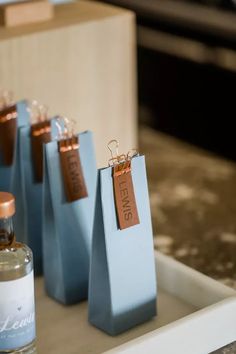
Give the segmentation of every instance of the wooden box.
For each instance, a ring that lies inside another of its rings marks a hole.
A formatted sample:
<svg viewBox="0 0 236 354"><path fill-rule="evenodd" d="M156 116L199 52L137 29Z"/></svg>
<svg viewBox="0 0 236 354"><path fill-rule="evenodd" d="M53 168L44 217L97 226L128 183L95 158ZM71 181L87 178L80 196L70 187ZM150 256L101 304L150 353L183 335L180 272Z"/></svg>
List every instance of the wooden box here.
<svg viewBox="0 0 236 354"><path fill-rule="evenodd" d="M54 8L53 4L46 0L32 0L23 2L7 4L0 6L0 26L12 27L15 26L24 25L37 22L46 21L53 18Z"/></svg>
<svg viewBox="0 0 236 354"><path fill-rule="evenodd" d="M94 133L99 166L107 165L109 154L106 144L109 140L115 138L120 141L120 152L126 152L137 144L136 133L137 128L136 113L136 54L135 17L132 12L101 3L79 0L81 1L55 6L55 14L54 19L46 22L12 28L0 28L0 87L12 89L17 99L22 98L37 99L41 102L49 105L51 114L62 114L77 121L77 127L79 131L91 129Z"/></svg>

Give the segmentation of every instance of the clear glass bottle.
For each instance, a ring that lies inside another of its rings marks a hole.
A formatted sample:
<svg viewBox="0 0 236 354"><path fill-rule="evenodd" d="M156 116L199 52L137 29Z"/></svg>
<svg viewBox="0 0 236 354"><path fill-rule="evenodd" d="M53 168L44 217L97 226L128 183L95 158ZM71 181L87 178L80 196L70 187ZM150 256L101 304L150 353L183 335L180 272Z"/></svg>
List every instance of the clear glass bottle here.
<svg viewBox="0 0 236 354"><path fill-rule="evenodd" d="M12 194L4 192L0 192L0 354L6 353L29 354L36 353L35 336L35 316L34 293L33 262L33 258L31 250L24 244L16 242L13 228L12 217L15 212L15 200Z"/></svg>

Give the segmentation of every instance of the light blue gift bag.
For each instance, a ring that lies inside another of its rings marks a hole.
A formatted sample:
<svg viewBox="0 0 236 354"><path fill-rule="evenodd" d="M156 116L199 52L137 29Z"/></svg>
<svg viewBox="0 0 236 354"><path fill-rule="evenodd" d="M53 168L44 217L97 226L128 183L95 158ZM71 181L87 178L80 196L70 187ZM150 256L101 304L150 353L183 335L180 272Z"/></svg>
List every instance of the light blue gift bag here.
<svg viewBox="0 0 236 354"><path fill-rule="evenodd" d="M3 157L0 149L0 190L10 192L15 196L16 200L16 208L17 212L14 221L14 225L18 240L23 242L25 233L24 212L22 181L20 154L20 143L19 134L21 127L29 125L29 117L28 106L26 101L19 101L16 105L17 118L16 119L16 130L14 147L13 154L12 163L8 165L4 164Z"/></svg>
<svg viewBox="0 0 236 354"><path fill-rule="evenodd" d="M37 127L34 131L37 131L39 124L41 129L41 136L38 136L40 147L44 140L46 142L56 137L58 133L55 127L55 119L50 120L45 120L34 125L30 126L28 125L19 129L20 154L22 187L23 191L24 217L25 228L24 241L32 250L34 255L34 270L36 275L42 274L42 220L42 198L43 184L41 178L37 178L34 167L34 157L32 149L32 127ZM44 133L43 127L49 128L49 133ZM41 161L35 161L40 165Z"/></svg>
<svg viewBox="0 0 236 354"><path fill-rule="evenodd" d="M82 171L87 191L87 196L74 201L68 201L63 176L59 148L59 142L54 141L45 145L45 162L43 190L43 262L46 290L49 296L64 304L72 304L88 298L88 280L92 233L97 173L94 147L92 133L88 131L78 134L79 144L77 154L80 158Z"/></svg>
<svg viewBox="0 0 236 354"><path fill-rule="evenodd" d="M96 200L90 274L89 291L89 319L90 323L111 335L116 335L132 327L150 319L156 315L156 280L154 260L153 239L146 172L144 156L137 156L132 158L130 165L137 210L139 219L136 225L124 229L120 229L118 221L113 180L113 167L99 169ZM128 211L126 193L122 192L126 209ZM127 212L127 219L132 215Z"/></svg>

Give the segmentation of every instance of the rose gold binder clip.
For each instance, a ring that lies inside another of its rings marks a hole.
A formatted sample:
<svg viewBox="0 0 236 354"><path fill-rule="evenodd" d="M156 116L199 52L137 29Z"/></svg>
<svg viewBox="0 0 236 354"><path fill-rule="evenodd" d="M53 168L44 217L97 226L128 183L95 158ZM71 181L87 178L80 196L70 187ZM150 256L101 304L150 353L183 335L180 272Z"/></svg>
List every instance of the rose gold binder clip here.
<svg viewBox="0 0 236 354"><path fill-rule="evenodd" d="M60 153L66 152L72 150L78 150L79 148L79 142L78 138L74 133L74 128L75 122L74 120L70 120L66 117L58 117L56 123L59 133L58 148Z"/></svg>
<svg viewBox="0 0 236 354"><path fill-rule="evenodd" d="M41 105L35 100L30 103L29 108L31 119L31 144L33 161L34 175L36 182L42 182L43 176L43 144L51 141L51 123L48 117L48 109L46 105Z"/></svg>
<svg viewBox="0 0 236 354"><path fill-rule="evenodd" d="M113 171L115 176L118 176L124 173L127 173L131 171L131 161L133 157L138 155L138 153L137 149L133 149L131 150L126 154L119 154L119 143L116 139L112 139L107 145L107 146L111 154L111 157L108 162L109 166L113 166L114 167Z"/></svg>
<svg viewBox="0 0 236 354"><path fill-rule="evenodd" d="M4 164L8 166L12 164L14 155L15 148L16 134L17 125L16 121L17 115L17 108L13 101L12 96L12 92L5 90L0 91L0 155L2 155L2 159Z"/></svg>

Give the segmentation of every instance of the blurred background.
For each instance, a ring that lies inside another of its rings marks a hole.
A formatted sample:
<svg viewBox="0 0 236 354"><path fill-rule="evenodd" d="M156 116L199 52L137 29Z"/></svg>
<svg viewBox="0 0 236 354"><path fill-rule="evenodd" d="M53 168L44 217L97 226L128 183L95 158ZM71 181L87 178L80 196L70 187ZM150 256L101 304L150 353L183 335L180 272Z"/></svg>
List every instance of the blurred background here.
<svg viewBox="0 0 236 354"><path fill-rule="evenodd" d="M116 4L133 10L137 16L138 66L140 121L160 131L167 133L231 159L236 159L236 151L234 139L235 94L236 72L236 2L232 0L188 0L184 1L174 0L112 0L108 3Z"/></svg>

